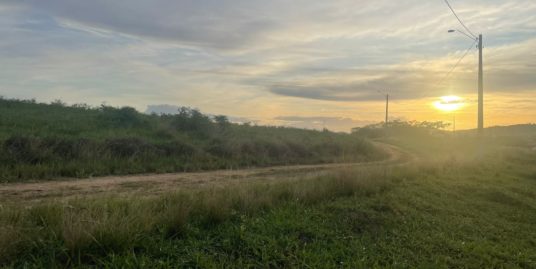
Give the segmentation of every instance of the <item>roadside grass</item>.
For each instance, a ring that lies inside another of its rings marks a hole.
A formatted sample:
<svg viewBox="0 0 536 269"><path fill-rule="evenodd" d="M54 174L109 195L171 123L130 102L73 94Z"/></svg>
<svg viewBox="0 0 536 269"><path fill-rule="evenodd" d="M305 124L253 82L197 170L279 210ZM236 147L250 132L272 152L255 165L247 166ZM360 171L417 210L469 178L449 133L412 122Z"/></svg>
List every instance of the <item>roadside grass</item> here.
<svg viewBox="0 0 536 269"><path fill-rule="evenodd" d="M232 221L239 216L253 216L288 203L297 203L307 207L323 200L358 194L366 195L386 189L390 184L378 167L357 174L344 170L327 176L273 183L253 183L249 184L206 188L197 191L179 192L172 193L156 198L130 197L113 197L94 199L77 199L60 202L20 205L6 205L0 208L0 240L2 244L0 251L0 261L21 267L25 261L45 262L49 265L59 265L70 266L95 263L100 258L113 253L123 253L143 247L148 239L155 238L173 239L181 238L195 226L210 230L225 222Z"/></svg>
<svg viewBox="0 0 536 269"><path fill-rule="evenodd" d="M42 267L161 268L176 267L199 268L229 267L240 268L276 267L355 268L536 268L536 180L535 153L526 151L474 160L459 160L453 157L443 161L432 161L392 168L376 167L343 170L314 177L284 181L213 187L197 191L171 193L157 198L131 197L126 198L82 199L48 203L28 208L13 205L2 207L0 215L0 259L6 267Z"/></svg>

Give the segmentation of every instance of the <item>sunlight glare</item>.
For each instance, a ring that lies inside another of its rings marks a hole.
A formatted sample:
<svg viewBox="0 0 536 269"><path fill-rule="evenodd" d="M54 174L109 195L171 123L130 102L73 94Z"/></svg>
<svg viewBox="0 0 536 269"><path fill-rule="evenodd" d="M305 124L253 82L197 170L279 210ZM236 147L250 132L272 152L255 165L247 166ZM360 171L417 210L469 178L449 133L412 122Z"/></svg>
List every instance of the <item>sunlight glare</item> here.
<svg viewBox="0 0 536 269"><path fill-rule="evenodd" d="M463 100L461 97L455 96L444 96L440 98L441 100L434 102L434 106L438 109L447 112L455 111L459 109L463 106Z"/></svg>

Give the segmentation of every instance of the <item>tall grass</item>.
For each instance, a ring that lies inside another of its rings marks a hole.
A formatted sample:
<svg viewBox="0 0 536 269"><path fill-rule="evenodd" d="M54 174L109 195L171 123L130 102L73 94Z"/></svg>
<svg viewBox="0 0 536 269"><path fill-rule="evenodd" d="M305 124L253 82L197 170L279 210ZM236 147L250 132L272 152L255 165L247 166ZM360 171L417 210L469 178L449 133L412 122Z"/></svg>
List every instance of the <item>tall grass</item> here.
<svg viewBox="0 0 536 269"><path fill-rule="evenodd" d="M325 175L306 179L297 179L286 182L268 183L253 183L236 186L210 187L196 191L171 193L157 198L147 198L131 197L123 198L111 197L103 199L77 199L64 202L52 202L24 207L14 205L2 207L0 211L0 264L20 265L26 259L35 259L65 266L80 264L94 264L99 258L110 254L134 250L150 237L171 238L179 238L195 227L210 229L225 221L245 215L257 215L271 208L290 203L309 205L334 198L355 195L370 195L384 190L390 186L393 179L401 176L400 172L385 174L385 170L378 168L370 168L365 171L343 170Z"/></svg>
<svg viewBox="0 0 536 269"><path fill-rule="evenodd" d="M176 115L144 115L129 107L117 108L107 106L91 107L84 105L68 106L62 103L42 104L29 101L0 99L0 181L18 181L30 179L45 179L57 177L84 177L117 174L173 172L258 166L333 162L346 162L381 159L384 155L365 139L345 134L291 128L243 125L230 123L225 116L211 117L191 108L181 108Z"/></svg>

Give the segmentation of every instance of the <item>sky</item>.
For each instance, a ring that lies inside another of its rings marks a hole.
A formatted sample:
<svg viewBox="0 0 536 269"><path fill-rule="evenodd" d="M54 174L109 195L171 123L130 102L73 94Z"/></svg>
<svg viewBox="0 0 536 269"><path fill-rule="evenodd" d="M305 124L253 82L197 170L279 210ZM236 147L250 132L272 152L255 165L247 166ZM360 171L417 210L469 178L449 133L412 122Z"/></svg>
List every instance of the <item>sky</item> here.
<svg viewBox="0 0 536 269"><path fill-rule="evenodd" d="M390 119L451 122L455 116L458 129L476 128L477 69L478 53L472 40L458 33L446 33L450 29L463 29L443 0L378 0L374 1L354 0L315 1L309 0L38 0L0 0L0 95L5 98L34 99L43 103L59 99L69 104L82 103L93 105L131 106L140 111L171 110L178 106L194 107L208 114L223 114L238 122L348 131L352 128L384 121L384 93L390 93ZM483 33L484 56L485 126L505 125L536 122L536 0L450 0L451 5L473 33ZM464 98L464 106L454 113L438 111L432 104L444 95L456 95ZM468 54L448 77L449 72L469 48Z"/></svg>

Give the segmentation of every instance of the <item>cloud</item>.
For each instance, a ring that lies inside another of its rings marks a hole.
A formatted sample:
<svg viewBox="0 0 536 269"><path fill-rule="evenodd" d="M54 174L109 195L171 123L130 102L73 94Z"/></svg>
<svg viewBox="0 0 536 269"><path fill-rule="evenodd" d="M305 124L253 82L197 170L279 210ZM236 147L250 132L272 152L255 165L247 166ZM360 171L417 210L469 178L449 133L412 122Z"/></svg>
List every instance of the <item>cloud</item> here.
<svg viewBox="0 0 536 269"><path fill-rule="evenodd" d="M313 78L308 81L297 82L297 85L274 85L270 87L270 91L275 94L286 96L306 98L319 100L338 101L348 102L349 101L376 101L384 98L383 95L387 92L396 92L399 99L404 99L415 98L416 92L423 91L414 80L416 75L406 71L400 71L395 75L391 73L379 72L375 78L370 78L355 82L354 77L359 77L359 72L353 75L343 72L340 74L332 74L328 77L317 80Z"/></svg>
<svg viewBox="0 0 536 269"><path fill-rule="evenodd" d="M129 1L119 1L97 0L93 1L77 0L51 0L46 2L38 0L23 0L19 2L30 8L38 10L62 19L76 22L90 26L138 36L174 41L179 41L189 45L219 48L230 48L245 45L256 36L274 27L277 22L273 20L266 20L259 13L264 5L259 1L252 5L247 1L236 1L232 2L215 0L189 1L160 0L152 1L133 0Z"/></svg>
<svg viewBox="0 0 536 269"><path fill-rule="evenodd" d="M458 60L465 52L461 51L444 57L430 60L418 60L404 64L387 65L383 69L335 70L321 73L311 77L306 76L312 72L306 66L301 72L299 67L289 73L301 73L302 77L287 84L269 85L269 91L278 95L330 101L374 101L382 98L380 92L387 92L392 94L393 98L400 100L430 97L445 95L445 88L455 88L456 93L460 94L473 93L476 86L477 70L477 58L475 49L461 63L450 76L446 76ZM536 73L536 68L532 63L536 58L536 53L533 48L536 47L536 39L530 39L523 42L485 49L484 54L485 70L485 92L504 92L521 91L530 89L536 91L536 77L530 74Z"/></svg>
<svg viewBox="0 0 536 269"><path fill-rule="evenodd" d="M438 26L448 28L448 24L455 25L445 6L441 3L412 0L397 2L382 0L372 2L363 0L312 1L306 0L289 1L283 0L264 1L260 0L205 0L189 1L159 0L149 1L141 0L121 1L99 0L88 1L84 0L7 0L62 19L76 22L90 26L138 36L178 42L189 45L223 49L251 49L278 47L282 44L296 44L337 39L359 39L363 41L369 40L376 43L394 38L420 43L424 42L429 43L431 38L447 39L443 31L437 31ZM523 26L533 21L520 18L502 19L509 13L530 15L536 8L530 0L519 0L514 2L490 1L479 0L464 3L465 9L460 10L472 27L479 29L487 28L496 32L515 29L531 31ZM417 14L422 23L416 24L412 21Z"/></svg>
<svg viewBox="0 0 536 269"><path fill-rule="evenodd" d="M411 101L451 94L473 96L476 86L476 55L472 51L445 83L439 83L469 45L463 37L447 34L446 30L459 25L442 1L340 0L328 1L288 0L209 0L187 1L163 0L116 0L3 0L0 7L0 65L6 67L0 70L0 94L11 97L30 98L46 101L61 98L70 103L87 102L95 105L105 101L113 105L130 105L142 110L149 104L176 103L199 108L209 113L235 115L270 123L276 115L318 115L319 108L325 108L324 116L349 118L366 112L351 109L373 103L381 104L383 96L377 91L390 91L394 100L408 105ZM522 92L530 98L536 88L535 66L536 4L533 0L472 0L468 1L452 0L453 5L472 30L484 33L485 51L485 93L507 93Z"/></svg>

